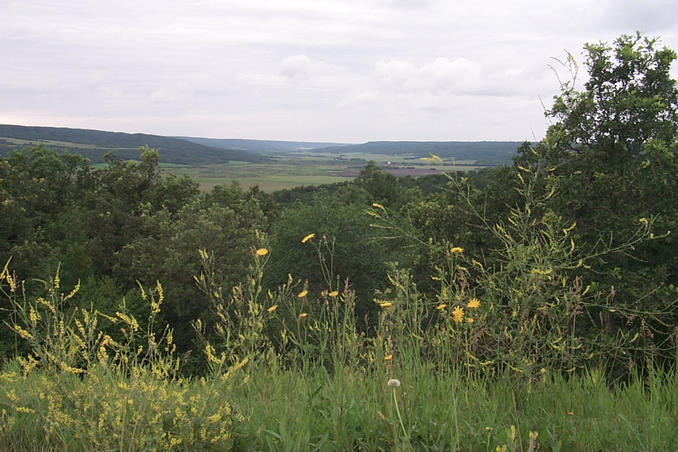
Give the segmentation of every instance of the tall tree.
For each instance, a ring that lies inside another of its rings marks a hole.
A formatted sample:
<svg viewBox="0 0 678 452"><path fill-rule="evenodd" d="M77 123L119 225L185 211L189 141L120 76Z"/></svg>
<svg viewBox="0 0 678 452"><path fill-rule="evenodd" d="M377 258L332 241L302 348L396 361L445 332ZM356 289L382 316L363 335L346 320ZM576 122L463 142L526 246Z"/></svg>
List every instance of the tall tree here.
<svg viewBox="0 0 678 452"><path fill-rule="evenodd" d="M577 63L568 55L568 63L575 78L562 84L562 91L547 114L554 122L543 141L534 148L524 147L516 159L517 166L545 164L548 170L543 189L555 189L549 207L567 222L576 222L575 241L586 249L593 251L603 243L613 246L629 238L642 222L652 218L657 235L678 228L678 200L675 196L678 185L678 88L669 71L677 53L665 47L658 48L658 40L637 35L623 35L611 46L603 43L586 45L588 78L582 91L576 89ZM584 276L602 290L611 303L641 312L655 312L653 319L642 325L645 339L666 340L671 333L665 326L676 321L675 316L660 320L659 313L670 313L678 295L673 287L678 283L678 242L674 233L637 247L632 253L619 253L599 258ZM626 325L627 329L639 327L638 315Z"/></svg>

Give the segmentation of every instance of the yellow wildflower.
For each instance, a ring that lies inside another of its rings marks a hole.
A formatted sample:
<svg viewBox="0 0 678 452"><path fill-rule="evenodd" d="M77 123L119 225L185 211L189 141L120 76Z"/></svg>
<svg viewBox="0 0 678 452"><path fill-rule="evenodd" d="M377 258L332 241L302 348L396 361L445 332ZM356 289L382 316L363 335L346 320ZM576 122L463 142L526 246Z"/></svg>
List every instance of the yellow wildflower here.
<svg viewBox="0 0 678 452"><path fill-rule="evenodd" d="M329 291L329 296L332 297L337 297L339 293L337 290L335 290L330 292Z"/></svg>
<svg viewBox="0 0 678 452"><path fill-rule="evenodd" d="M315 233L312 233L304 237L301 241L301 243L305 243L315 237Z"/></svg>
<svg viewBox="0 0 678 452"><path fill-rule="evenodd" d="M304 312L302 312L301 314L300 312L299 318L304 318L308 316L308 314Z"/></svg>
<svg viewBox="0 0 678 452"><path fill-rule="evenodd" d="M256 250L256 255L260 256L264 256L268 254L269 250L265 248L261 248Z"/></svg>
<svg viewBox="0 0 678 452"><path fill-rule="evenodd" d="M14 407L15 411L16 411L20 413L29 413L31 414L36 412L31 408L29 407L20 406L16 406Z"/></svg>
<svg viewBox="0 0 678 452"><path fill-rule="evenodd" d="M384 360L388 361L392 360L393 356L394 355L390 354L386 356L385 355Z"/></svg>
<svg viewBox="0 0 678 452"><path fill-rule="evenodd" d="M450 249L451 254L459 254L464 252L462 251L464 251L462 247L454 247Z"/></svg>
<svg viewBox="0 0 678 452"><path fill-rule="evenodd" d="M531 274L536 275L540 275L544 276L548 275L552 273L552 269L550 268L543 270L535 268L531 270Z"/></svg>
<svg viewBox="0 0 678 452"><path fill-rule="evenodd" d="M440 304L435 308L440 311L441 310L445 309L446 308L446 304Z"/></svg>
<svg viewBox="0 0 678 452"><path fill-rule="evenodd" d="M471 298L468 303L467 306L469 309L475 309L479 307L480 307L481 303L480 302L477 298Z"/></svg>
<svg viewBox="0 0 678 452"><path fill-rule="evenodd" d="M464 315L464 311L462 307L456 306L453 311L452 316L453 316L453 320L457 323L461 323L463 321Z"/></svg>
<svg viewBox="0 0 678 452"><path fill-rule="evenodd" d="M76 285L72 290L64 299L64 301L69 299L71 298L79 291L80 287L80 281L79 278Z"/></svg>
<svg viewBox="0 0 678 452"><path fill-rule="evenodd" d="M467 322L471 324L472 323L474 323L474 318L470 317L468 317L467 320Z"/></svg>
<svg viewBox="0 0 678 452"><path fill-rule="evenodd" d="M278 304L274 305L268 308L267 311L270 313L274 312L277 309L278 305L276 305Z"/></svg>
<svg viewBox="0 0 678 452"><path fill-rule="evenodd" d="M381 304L380 302L380 307L385 308L392 306L392 302L382 302Z"/></svg>
<svg viewBox="0 0 678 452"><path fill-rule="evenodd" d="M41 317L37 311L35 310L33 306L30 306L29 311L29 319L31 324L33 325L37 325L38 321L39 319L40 321Z"/></svg>
<svg viewBox="0 0 678 452"><path fill-rule="evenodd" d="M8 283L10 287L10 292L14 293L16 290L16 283L15 279L10 276L9 272L7 273L6 274L6 280Z"/></svg>
<svg viewBox="0 0 678 452"><path fill-rule="evenodd" d="M20 337L24 339L28 340L32 339L32 335L27 331L20 326L18 325L13 325L13 328Z"/></svg>
<svg viewBox="0 0 678 452"><path fill-rule="evenodd" d="M157 303L158 307L164 300L164 291L162 286L159 281L156 281L156 291L158 295L158 299Z"/></svg>
<svg viewBox="0 0 678 452"><path fill-rule="evenodd" d="M308 293L309 292L305 289L301 291L297 296L300 298L301 298L305 297Z"/></svg>

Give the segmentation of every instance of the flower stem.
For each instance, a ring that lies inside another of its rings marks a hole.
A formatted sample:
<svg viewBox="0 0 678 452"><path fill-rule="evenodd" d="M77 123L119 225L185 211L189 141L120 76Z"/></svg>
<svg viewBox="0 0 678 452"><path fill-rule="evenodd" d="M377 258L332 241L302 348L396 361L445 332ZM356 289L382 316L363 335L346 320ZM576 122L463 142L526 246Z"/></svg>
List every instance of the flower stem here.
<svg viewBox="0 0 678 452"><path fill-rule="evenodd" d="M393 393L394 403L398 417L401 427L405 436L405 437L409 439L408 435L403 423L401 415L399 410L398 403L396 395L396 390L397 389L393 388Z"/></svg>

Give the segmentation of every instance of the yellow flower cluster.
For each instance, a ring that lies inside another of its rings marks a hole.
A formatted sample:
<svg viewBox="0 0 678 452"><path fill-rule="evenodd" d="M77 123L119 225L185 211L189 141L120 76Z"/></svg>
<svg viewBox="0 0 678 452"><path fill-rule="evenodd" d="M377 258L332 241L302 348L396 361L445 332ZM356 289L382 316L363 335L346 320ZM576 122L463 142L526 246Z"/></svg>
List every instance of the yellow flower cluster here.
<svg viewBox="0 0 678 452"><path fill-rule="evenodd" d="M124 376L105 366L88 369L85 373L64 363L64 373L57 373L49 377L36 373L25 376L3 372L0 376L4 388L0 390L0 399L5 407L0 411L3 427L10 427L18 422L41 422L35 431L43 431L46 437L38 448L49 448L50 441L55 441L53 447L59 449L61 435L78 439L79 447L86 450L104 450L119 449L121 443L131 450L193 450L210 445L209 449L230 450L233 446L233 422L245 422L242 416L233 412L231 405L223 398L214 395L227 393L221 383L202 380L186 381L157 378L146 369L139 367L132 369L133 376ZM68 374L73 372L81 374L81 379L73 380ZM67 385L70 391L62 390Z"/></svg>

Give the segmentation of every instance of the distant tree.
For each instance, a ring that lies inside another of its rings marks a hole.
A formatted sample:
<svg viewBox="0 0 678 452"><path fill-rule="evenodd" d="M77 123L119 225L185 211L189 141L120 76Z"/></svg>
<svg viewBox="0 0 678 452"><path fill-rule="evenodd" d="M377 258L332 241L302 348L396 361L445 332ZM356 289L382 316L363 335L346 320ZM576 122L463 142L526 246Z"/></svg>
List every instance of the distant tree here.
<svg viewBox="0 0 678 452"><path fill-rule="evenodd" d="M355 185L367 191L372 197L374 202L387 206L399 207L402 203L404 190L400 185L396 177L378 167L374 161L369 161L366 166L362 168L359 174L354 181Z"/></svg>

